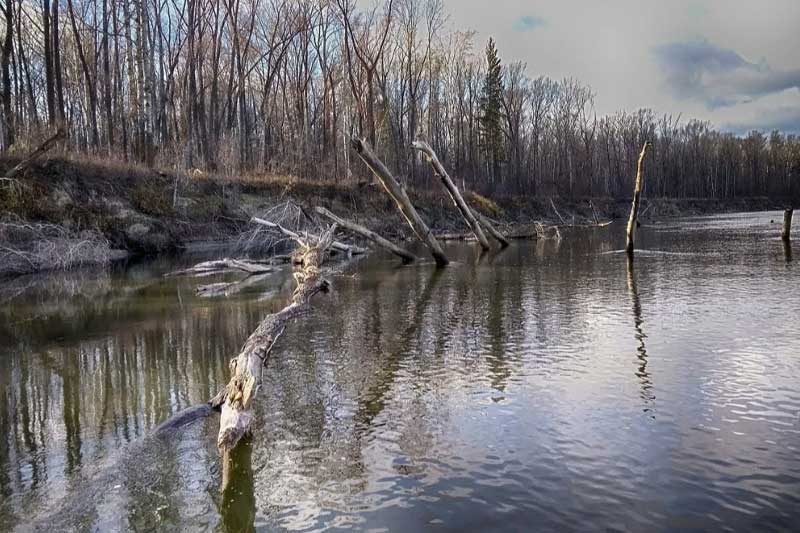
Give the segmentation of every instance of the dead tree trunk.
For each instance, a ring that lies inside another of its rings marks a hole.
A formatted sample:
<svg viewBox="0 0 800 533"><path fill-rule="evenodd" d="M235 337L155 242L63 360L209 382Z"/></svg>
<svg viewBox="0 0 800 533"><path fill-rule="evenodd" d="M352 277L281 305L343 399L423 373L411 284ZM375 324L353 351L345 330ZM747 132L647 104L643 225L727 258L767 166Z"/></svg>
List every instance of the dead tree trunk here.
<svg viewBox="0 0 800 533"><path fill-rule="evenodd" d="M784 241L789 241L791 237L791 227L793 215L793 208L787 208L784 212L783 225L782 229L781 236Z"/></svg>
<svg viewBox="0 0 800 533"><path fill-rule="evenodd" d="M421 152L425 155L436 173L440 178L445 188L456 206L459 210L481 246L485 250L490 250L490 244L474 214L464 200L460 192L442 165L433 149L427 143L418 140L412 143L412 148Z"/></svg>
<svg viewBox="0 0 800 533"><path fill-rule="evenodd" d="M35 160L47 152L61 139L65 136L64 130L59 129L55 134L46 140L37 148L24 159L4 175L0 180L5 181L13 181L16 175L18 174L30 165Z"/></svg>
<svg viewBox="0 0 800 533"><path fill-rule="evenodd" d="M352 147L364 162L373 172L389 195L394 199L399 209L416 235L428 248L438 266L442 267L448 265L449 261L441 247L431 231L417 212L404 189L396 180L389 170L366 143L357 137L352 137L351 142Z"/></svg>
<svg viewBox="0 0 800 533"><path fill-rule="evenodd" d="M326 217L340 226L353 232L375 243L401 258L404 263L409 263L416 260L416 256L396 245L395 244L363 226L339 217L323 207L316 207L316 212Z"/></svg>
<svg viewBox="0 0 800 533"><path fill-rule="evenodd" d="M471 209L471 210L480 223L495 240L500 244L501 248L505 248L509 246L509 241L506 236L496 229L489 219L475 209Z"/></svg>
<svg viewBox="0 0 800 533"><path fill-rule="evenodd" d="M626 252L628 255L632 255L634 250L634 235L640 203L640 198L643 185L643 162L651 142L647 141L644 144L638 160L636 179L631 211L627 227Z"/></svg>
<svg viewBox="0 0 800 533"><path fill-rule="evenodd" d="M240 354L230 362L231 378L226 387L211 402L212 406L221 408L220 425L217 444L221 454L229 453L249 430L254 417L253 405L262 383L262 372L272 348L289 321L309 310L311 298L319 292L327 290L329 283L324 277L321 267L333 241L334 225L315 241L298 239L299 244L303 250L302 267L294 274L298 284L288 305L281 310L264 318L247 340Z"/></svg>

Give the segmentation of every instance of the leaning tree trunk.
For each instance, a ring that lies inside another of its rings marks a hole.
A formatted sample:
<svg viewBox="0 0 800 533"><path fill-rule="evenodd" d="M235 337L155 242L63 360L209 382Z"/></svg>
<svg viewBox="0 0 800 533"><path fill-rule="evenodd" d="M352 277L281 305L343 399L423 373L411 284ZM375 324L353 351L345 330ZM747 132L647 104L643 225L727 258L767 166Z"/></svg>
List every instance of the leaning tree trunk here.
<svg viewBox="0 0 800 533"><path fill-rule="evenodd" d="M365 227L351 221L341 218L325 208L317 206L315 211L321 215L326 217L343 228L347 229L356 234L373 242L401 258L404 263L410 263L416 260L416 257L411 253Z"/></svg>
<svg viewBox="0 0 800 533"><path fill-rule="evenodd" d="M464 200L460 192L442 165L433 149L426 142L418 140L412 143L412 148L425 154L434 170L441 180L443 185L449 194L452 200L462 215L481 246L485 251L491 248L489 242L484 233L479 222L472 211Z"/></svg>
<svg viewBox="0 0 800 533"><path fill-rule="evenodd" d="M443 250L431 231L419 215L410 200L405 190L397 181L388 169L365 142L354 136L351 140L352 147L379 180L387 192L395 201L399 209L416 235L428 248L438 266L445 266L450 263Z"/></svg>
<svg viewBox="0 0 800 533"><path fill-rule="evenodd" d="M644 144L638 160L636 179L631 211L627 227L626 252L628 255L632 255L634 250L634 235L637 222L637 218L639 210L641 193L643 186L643 164L650 142L646 141Z"/></svg>
<svg viewBox="0 0 800 533"><path fill-rule="evenodd" d="M224 455L232 450L250 429L254 417L253 404L262 384L262 372L272 348L289 321L309 310L312 297L319 292L327 290L329 284L322 274L321 267L333 240L335 224L315 241L298 241L303 250L301 269L294 274L298 284L288 305L281 310L264 318L247 340L240 354L230 362L231 378L226 387L211 403L221 408L220 425L217 443L219 449Z"/></svg>

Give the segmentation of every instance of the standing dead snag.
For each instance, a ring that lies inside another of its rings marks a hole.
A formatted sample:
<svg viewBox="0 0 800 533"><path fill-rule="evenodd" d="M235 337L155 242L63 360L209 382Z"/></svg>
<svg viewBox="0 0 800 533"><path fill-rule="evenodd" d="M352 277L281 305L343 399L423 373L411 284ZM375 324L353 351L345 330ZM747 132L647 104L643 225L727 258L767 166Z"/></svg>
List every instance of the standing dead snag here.
<svg viewBox="0 0 800 533"><path fill-rule="evenodd" d="M450 263L440 245L429 228L421 218L414 207L404 189L397 181L388 169L365 142L354 136L351 140L352 147L381 183L386 191L395 201L399 209L418 238L427 246L438 266L445 266Z"/></svg>
<svg viewBox="0 0 800 533"><path fill-rule="evenodd" d="M632 255L634 250L634 236L640 202L640 198L643 185L643 164L647 151L651 144L647 140L644 144L638 160L636 179L631 211L627 227L626 252L628 255Z"/></svg>
<svg viewBox="0 0 800 533"><path fill-rule="evenodd" d="M328 218L338 225L347 229L375 243L400 257L404 263L409 263L415 261L416 257L409 252L365 227L348 220L339 217L323 207L316 207L317 213Z"/></svg>
<svg viewBox="0 0 800 533"><path fill-rule="evenodd" d="M784 212L784 216L781 236L784 241L789 241L791 237L791 227L793 215L793 208L787 208Z"/></svg>
<svg viewBox="0 0 800 533"><path fill-rule="evenodd" d="M456 206L459 210L481 246L485 251L490 249L489 242L474 214L464 200L458 189L442 165L433 149L426 142L418 140L412 143L412 148L421 152L425 155L436 173L440 178L445 188Z"/></svg>
<svg viewBox="0 0 800 533"><path fill-rule="evenodd" d="M329 283L324 277L321 267L333 241L334 225L315 240L296 239L302 249L300 269L293 274L298 284L288 305L281 310L264 318L247 340L240 354L230 362L231 378L224 390L210 402L213 406L221 408L220 425L217 444L220 451L224 454L235 448L240 439L248 432L254 416L253 403L262 383L262 372L273 346L284 330L287 323L308 310L312 297L319 292L327 290Z"/></svg>

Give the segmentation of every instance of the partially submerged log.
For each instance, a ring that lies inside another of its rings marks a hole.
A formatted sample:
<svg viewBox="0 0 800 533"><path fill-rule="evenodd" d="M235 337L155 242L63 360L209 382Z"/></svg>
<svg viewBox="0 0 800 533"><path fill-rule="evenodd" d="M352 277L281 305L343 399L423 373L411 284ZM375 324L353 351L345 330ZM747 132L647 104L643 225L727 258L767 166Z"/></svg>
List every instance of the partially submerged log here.
<svg viewBox="0 0 800 533"><path fill-rule="evenodd" d="M787 208L784 212L783 223L781 237L784 241L789 241L791 237L791 229L793 214L793 208Z"/></svg>
<svg viewBox="0 0 800 533"><path fill-rule="evenodd" d="M416 260L416 256L367 228L356 223L342 218L336 215L323 207L316 207L316 212L321 215L326 217L340 226L352 232L373 242L401 258L404 263L409 263Z"/></svg>
<svg viewBox="0 0 800 533"><path fill-rule="evenodd" d="M631 210L627 227L626 236L626 253L632 256L634 249L634 235L640 203L640 198L643 186L643 164L647 151L650 146L650 142L646 141L643 146L638 161L636 178Z"/></svg>
<svg viewBox="0 0 800 533"><path fill-rule="evenodd" d="M239 355L230 361L231 378L224 390L211 400L212 406L220 408L221 412L217 445L223 455L234 449L240 440L249 430L254 417L253 405L262 383L262 372L271 351L289 321L299 316L308 310L313 296L328 289L329 283L325 278L321 268L329 249L333 242L334 225L315 240L296 239L303 250L301 268L294 274L298 284L288 305L281 310L265 317L247 340Z"/></svg>
<svg viewBox="0 0 800 533"><path fill-rule="evenodd" d="M509 241L506 236L496 229L490 220L485 216L475 209L471 210L480 223L495 240L500 244L501 248L505 248L509 246Z"/></svg>
<svg viewBox="0 0 800 533"><path fill-rule="evenodd" d="M284 227L279 224L257 217L252 217L251 222L274 229L288 237L296 241L314 241L319 240L318 236L302 231L302 235L295 232ZM333 241L330 245L330 249L350 255L360 255L366 253L366 250L354 245L350 245L337 241Z"/></svg>
<svg viewBox="0 0 800 533"><path fill-rule="evenodd" d="M438 267L446 266L449 261L443 250L431 231L419 215L410 200L405 190L397 181L389 170L366 143L366 142L354 136L351 140L352 147L381 183L386 191L394 200L397 206L418 238L427 246Z"/></svg>
<svg viewBox="0 0 800 533"><path fill-rule="evenodd" d="M207 261L199 263L190 268L169 273L164 276L169 277L182 275L201 276L208 276L233 271L238 271L246 273L249 275L258 275L268 273L273 271L270 261L236 259L224 258L226 259Z"/></svg>
<svg viewBox="0 0 800 533"><path fill-rule="evenodd" d="M440 177L442 183L455 205L461 213L478 242L485 251L491 248L481 226L473 212L464 200L460 192L442 165L433 149L426 142L418 140L412 143L412 148L421 152L425 155L433 168L435 173Z"/></svg>

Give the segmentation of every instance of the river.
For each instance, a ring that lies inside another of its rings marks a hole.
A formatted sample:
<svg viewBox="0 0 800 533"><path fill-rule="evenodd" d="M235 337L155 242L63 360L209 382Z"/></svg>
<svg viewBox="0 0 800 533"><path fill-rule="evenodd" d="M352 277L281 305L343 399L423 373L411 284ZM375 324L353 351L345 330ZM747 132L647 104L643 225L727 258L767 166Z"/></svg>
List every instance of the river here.
<svg viewBox="0 0 800 533"><path fill-rule="evenodd" d="M312 531L324 528L397 531L436 530L796 530L800 517L800 252L794 262L778 236L781 213L754 213L669 220L641 230L634 266L623 255L623 226L565 231L563 241L517 242L504 252L482 255L469 243L447 245L455 264L437 271L431 261L407 267L380 253L355 261L333 279L334 292L316 298L313 312L292 324L275 347L258 401L255 433L238 449L230 486L221 493L222 469L215 445L218 415L201 418L164 438L152 437L153 428L178 411L209 399L228 381L227 364L264 314L283 307L295 283L286 269L234 296L211 298L196 297L194 287L209 280L161 277L189 259L162 260L104 272L74 272L14 280L0 290L0 529Z"/></svg>

